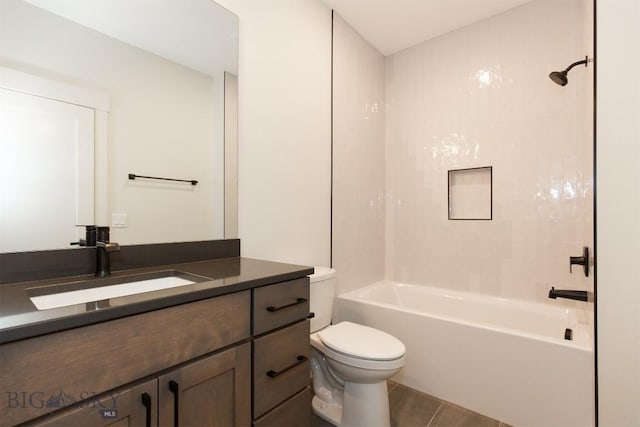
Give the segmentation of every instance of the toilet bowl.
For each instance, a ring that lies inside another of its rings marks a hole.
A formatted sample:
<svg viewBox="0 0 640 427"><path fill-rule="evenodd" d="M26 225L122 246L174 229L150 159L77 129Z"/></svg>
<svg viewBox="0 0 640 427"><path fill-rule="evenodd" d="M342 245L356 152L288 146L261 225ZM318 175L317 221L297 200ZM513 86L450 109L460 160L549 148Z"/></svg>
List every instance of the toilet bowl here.
<svg viewBox="0 0 640 427"><path fill-rule="evenodd" d="M405 347L403 343L391 335L379 330L349 322L341 322L334 325L330 325L335 289L335 271L331 269L316 267L316 273L311 276L311 309L316 315L311 323L311 365L314 394L312 405L314 412L320 417L337 426L343 427L362 426L390 426L388 397L386 380L397 373L405 363Z"/></svg>

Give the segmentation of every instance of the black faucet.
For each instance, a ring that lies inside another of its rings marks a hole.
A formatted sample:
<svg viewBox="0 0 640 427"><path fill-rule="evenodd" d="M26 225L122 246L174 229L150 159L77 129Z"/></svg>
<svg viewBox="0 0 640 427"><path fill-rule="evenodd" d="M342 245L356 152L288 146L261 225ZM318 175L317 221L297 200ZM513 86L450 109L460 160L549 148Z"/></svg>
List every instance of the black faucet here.
<svg viewBox="0 0 640 427"><path fill-rule="evenodd" d="M110 228L106 226L85 225L86 233L85 239L81 239L77 242L72 242L71 245L77 245L85 247L96 247L96 271L95 276L103 278L111 275L110 266L110 253L121 250L119 244L110 242Z"/></svg>
<svg viewBox="0 0 640 427"><path fill-rule="evenodd" d="M110 264L110 253L120 251L120 247L118 243L113 243L109 241L109 226L104 226L102 227L96 227L96 244L97 252L96 277L107 277L111 275Z"/></svg>
<svg viewBox="0 0 640 427"><path fill-rule="evenodd" d="M560 298L564 298L582 301L588 301L588 291L570 290L556 290L553 286L549 292L548 297L552 299Z"/></svg>

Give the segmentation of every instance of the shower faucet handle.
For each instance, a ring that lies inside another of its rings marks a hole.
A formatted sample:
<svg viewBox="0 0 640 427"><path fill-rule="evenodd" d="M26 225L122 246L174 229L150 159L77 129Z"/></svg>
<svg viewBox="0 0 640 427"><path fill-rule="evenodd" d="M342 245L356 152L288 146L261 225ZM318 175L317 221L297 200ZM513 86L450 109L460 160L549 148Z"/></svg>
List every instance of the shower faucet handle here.
<svg viewBox="0 0 640 427"><path fill-rule="evenodd" d="M583 255L574 257L575 256L570 256L570 274L572 271L572 265L582 265L585 277L589 277L590 264L589 253L589 249L586 245L583 248Z"/></svg>

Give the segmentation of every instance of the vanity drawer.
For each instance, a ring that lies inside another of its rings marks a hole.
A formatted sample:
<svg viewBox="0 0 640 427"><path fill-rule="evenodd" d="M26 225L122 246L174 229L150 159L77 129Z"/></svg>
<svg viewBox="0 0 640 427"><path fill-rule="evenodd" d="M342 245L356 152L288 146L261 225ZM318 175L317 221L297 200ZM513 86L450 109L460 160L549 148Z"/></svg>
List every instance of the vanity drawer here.
<svg viewBox="0 0 640 427"><path fill-rule="evenodd" d="M310 322L306 320L256 339L255 338L253 352L254 357L253 374L254 381L253 398L253 418L257 418L310 384L310 344L309 340Z"/></svg>
<svg viewBox="0 0 640 427"><path fill-rule="evenodd" d="M298 279L253 289L253 335L259 335L268 331L294 322L307 317L309 313L309 278L306 277Z"/></svg>
<svg viewBox="0 0 640 427"><path fill-rule="evenodd" d="M279 406L268 412L258 420L254 421L253 425L257 427L272 427L295 426L301 427L311 425L311 403L312 395L310 386L307 387L291 398Z"/></svg>

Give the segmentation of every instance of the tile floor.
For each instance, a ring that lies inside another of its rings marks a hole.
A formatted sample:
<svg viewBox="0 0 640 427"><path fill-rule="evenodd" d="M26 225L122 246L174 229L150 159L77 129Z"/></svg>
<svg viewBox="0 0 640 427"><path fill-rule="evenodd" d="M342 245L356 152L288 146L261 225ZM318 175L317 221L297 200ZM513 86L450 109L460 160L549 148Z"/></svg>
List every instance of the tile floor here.
<svg viewBox="0 0 640 427"><path fill-rule="evenodd" d="M389 382L389 401L392 427L509 427L508 425L463 408L401 385ZM332 427L332 425L314 414L312 414L312 427Z"/></svg>

